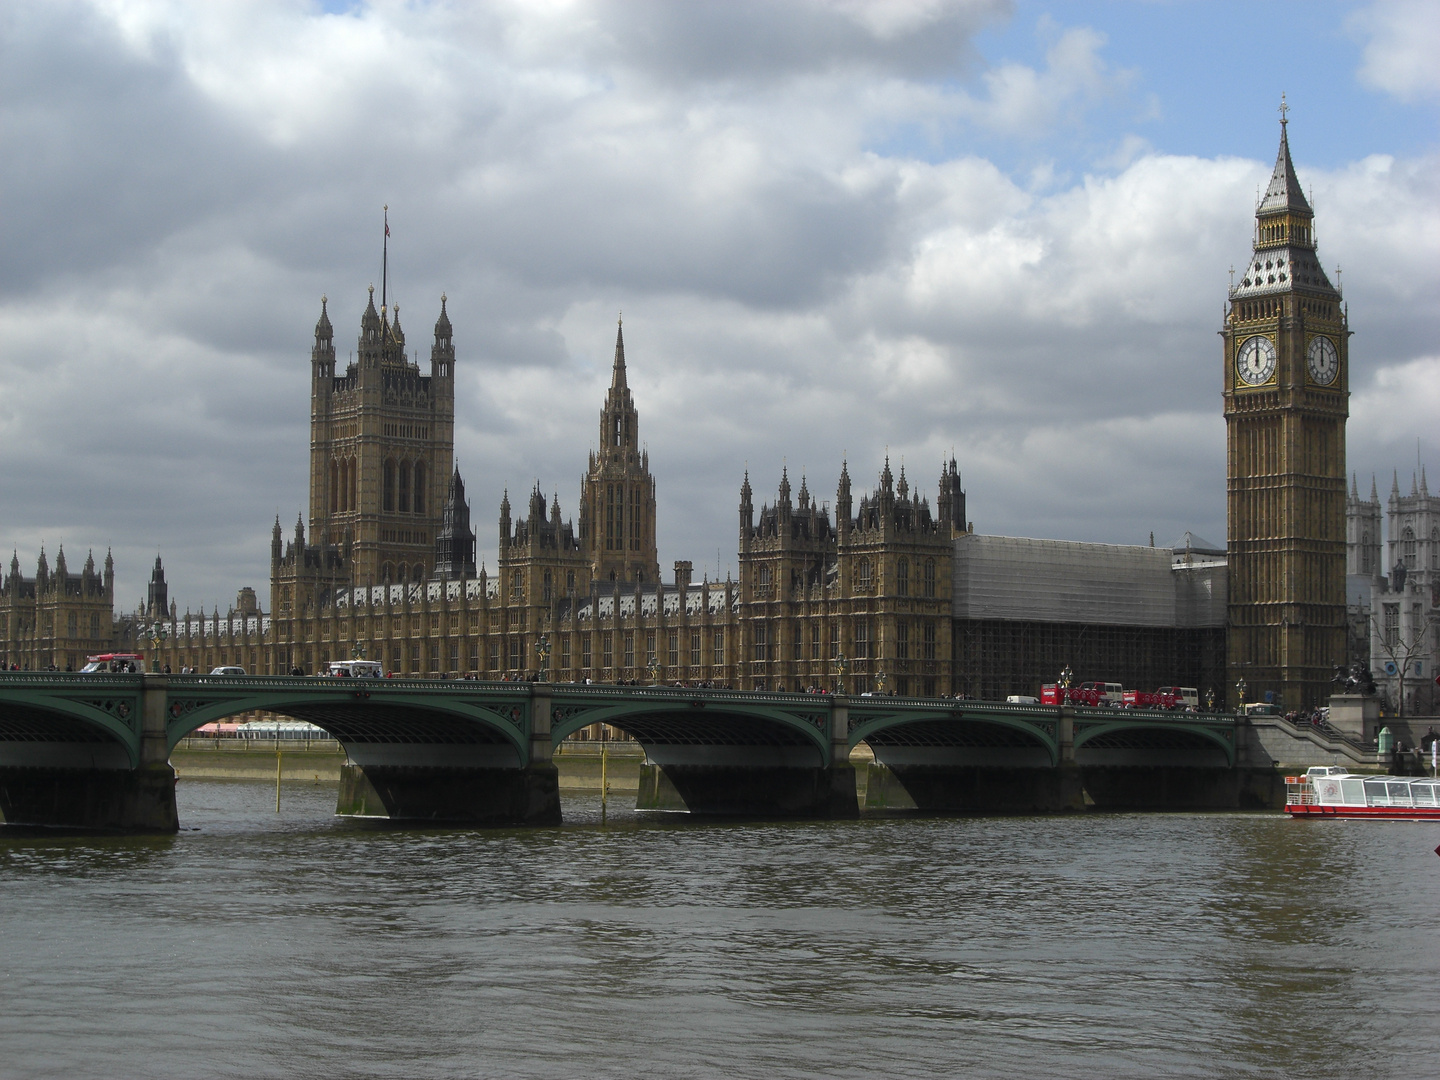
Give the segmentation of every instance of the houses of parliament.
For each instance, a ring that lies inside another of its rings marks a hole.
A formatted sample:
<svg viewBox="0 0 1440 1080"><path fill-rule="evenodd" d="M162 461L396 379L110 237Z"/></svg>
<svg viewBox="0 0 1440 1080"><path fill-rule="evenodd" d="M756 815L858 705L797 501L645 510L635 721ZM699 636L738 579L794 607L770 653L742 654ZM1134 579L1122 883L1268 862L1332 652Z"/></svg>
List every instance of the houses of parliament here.
<svg viewBox="0 0 1440 1080"><path fill-rule="evenodd" d="M573 518L536 484L512 506L508 493L498 509L496 566L478 567L471 511L453 454L457 349L443 296L424 368L393 311L368 299L352 363L338 371L333 328L323 298L311 350L309 507L289 531L274 521L267 609L249 588L227 612L181 612L171 600L158 557L142 607L115 618L112 562L71 574L61 551L52 572L43 555L32 579L13 562L0 590L0 654L9 666L78 668L87 654L130 643L158 668L177 671L236 664L255 674L317 673L341 659L378 659L394 677L464 677L720 684L745 689L878 691L921 696L1034 694L1067 667L1080 679L1122 680L1127 686L1190 685L1233 703L1238 682L1293 709L1322 703L1334 665L1346 663L1346 502L1344 429L1348 408L1349 324L1316 256L1311 211L1293 171L1284 125L1271 185L1260 203L1244 283L1231 289L1223 329L1223 407L1227 422L1228 536L1221 546L1188 533L1168 546L1104 545L986 535L971 526L957 460L940 463L933 501L887 460L869 463L873 483L855 483L842 460L831 499L778 469L775 494L758 505L748 472L738 485L736 578L697 581L687 560L662 573L657 552L657 480L640 439L640 412L630 389L622 325L617 327L611 376Z"/></svg>

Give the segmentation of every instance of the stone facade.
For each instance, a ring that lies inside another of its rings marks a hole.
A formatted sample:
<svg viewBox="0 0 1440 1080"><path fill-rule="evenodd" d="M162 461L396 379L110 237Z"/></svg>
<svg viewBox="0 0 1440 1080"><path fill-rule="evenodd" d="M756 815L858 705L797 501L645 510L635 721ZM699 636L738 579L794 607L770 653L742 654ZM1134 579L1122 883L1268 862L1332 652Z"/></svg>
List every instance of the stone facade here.
<svg viewBox="0 0 1440 1080"><path fill-rule="evenodd" d="M1440 533L1440 497L1430 495L1423 468L1412 479L1410 494L1402 495L1397 472L1384 508L1385 532L1383 545L1381 532L1382 506L1375 483L1368 499L1361 499L1353 481L1347 504L1347 533L1357 541L1347 548L1348 593L1352 653L1369 664L1388 715L1433 713L1437 698L1434 678L1440 670Z"/></svg>
<svg viewBox="0 0 1440 1080"><path fill-rule="evenodd" d="M17 554L13 555L9 571L0 588L0 604L3 608L3 619L0 623L0 656L6 666L26 670L80 670L89 654L110 650L119 632L114 620L114 565L108 551L102 573L97 573L92 553L79 573L69 573L63 547L58 552L53 571L42 549L33 579L22 575Z"/></svg>
<svg viewBox="0 0 1440 1080"><path fill-rule="evenodd" d="M1229 576L1228 701L1236 703L1236 683L1245 681L1247 701L1269 694L1288 711L1321 705L1329 698L1333 668L1346 660L1345 426L1348 415L1348 319L1338 291L1330 284L1317 258L1312 212L1293 170L1284 119L1275 170L1257 210L1253 250L1230 293L1222 332L1224 413L1227 426L1227 503Z"/></svg>

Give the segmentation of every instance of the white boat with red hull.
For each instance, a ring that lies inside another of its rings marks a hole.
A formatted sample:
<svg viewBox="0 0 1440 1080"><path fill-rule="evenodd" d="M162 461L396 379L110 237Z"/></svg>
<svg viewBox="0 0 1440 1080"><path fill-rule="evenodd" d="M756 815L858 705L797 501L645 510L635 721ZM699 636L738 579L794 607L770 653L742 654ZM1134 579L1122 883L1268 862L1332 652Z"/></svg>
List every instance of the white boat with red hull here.
<svg viewBox="0 0 1440 1080"><path fill-rule="evenodd" d="M1338 767L1313 767L1304 776L1286 776L1287 791L1286 812L1295 817L1364 818L1402 820L1440 820L1440 779L1378 775L1353 775Z"/></svg>

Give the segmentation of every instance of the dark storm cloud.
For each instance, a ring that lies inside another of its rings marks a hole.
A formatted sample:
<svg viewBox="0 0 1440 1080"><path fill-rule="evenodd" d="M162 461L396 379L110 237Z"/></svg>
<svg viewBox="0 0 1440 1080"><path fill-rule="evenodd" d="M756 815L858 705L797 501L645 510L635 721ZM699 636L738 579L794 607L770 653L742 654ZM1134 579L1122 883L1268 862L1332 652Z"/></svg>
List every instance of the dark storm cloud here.
<svg viewBox="0 0 1440 1080"><path fill-rule="evenodd" d="M980 529L1127 542L1224 533L1217 329L1228 267L1249 250L1251 197L1274 146L1243 162L1147 155L1076 180L1016 178L977 156L932 163L872 153L877 134L964 121L1032 141L1122 82L1107 73L1100 34L1056 28L1049 69L979 67L971 41L1006 9L983 3L373 5L330 16L291 4L13 4L0 17L0 449L0 538L19 547L29 573L39 546L115 547L123 605L134 604L159 547L181 604L226 605L240 585L266 586L269 530L278 513L287 538L306 503L310 344L325 293L343 363L353 348L368 284L381 285L381 205L391 204L390 299L399 301L411 352L424 364L443 291L458 347L456 438L481 544L493 564L496 504L539 483L571 515L609 374L617 310L624 308L631 379L659 487L661 559L733 567L738 484L748 463L759 501L771 501L783 465L828 502L846 454L858 489L872 487L887 452L932 499L941 457L957 453ZM1355 413L1382 417L1426 400L1413 389L1433 369L1435 254L1413 239L1436 221L1433 162L1366 162L1330 175L1303 168L1321 203L1326 265L1344 262L1368 360Z"/></svg>

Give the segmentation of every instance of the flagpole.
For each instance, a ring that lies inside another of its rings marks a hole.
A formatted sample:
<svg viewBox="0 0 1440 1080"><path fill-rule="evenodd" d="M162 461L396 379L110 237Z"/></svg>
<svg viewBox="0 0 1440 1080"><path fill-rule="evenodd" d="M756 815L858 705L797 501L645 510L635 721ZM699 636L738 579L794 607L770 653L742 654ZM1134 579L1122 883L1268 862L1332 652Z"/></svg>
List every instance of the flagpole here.
<svg viewBox="0 0 1440 1080"><path fill-rule="evenodd" d="M388 274L388 238L389 234L388 221L388 203L384 207L384 238L382 244L382 309L387 310Z"/></svg>

